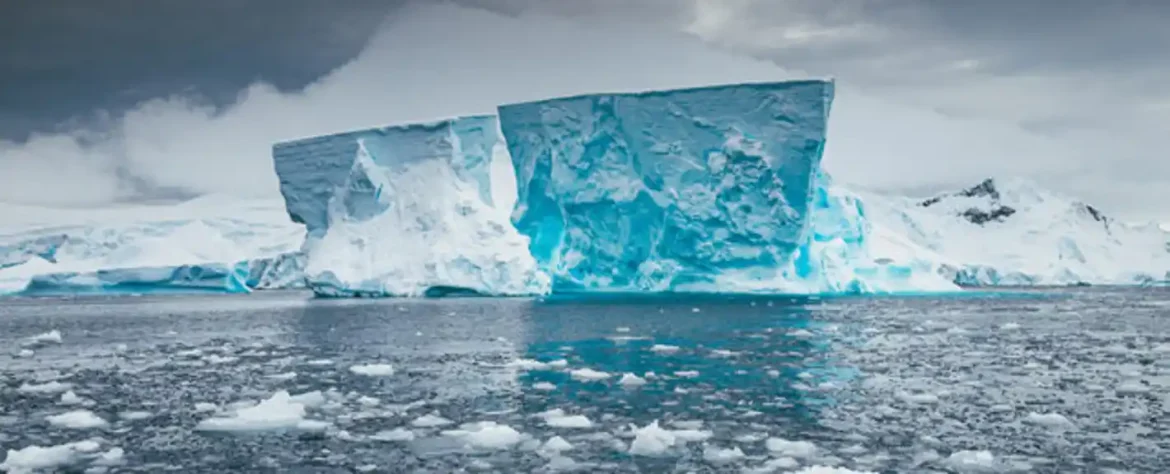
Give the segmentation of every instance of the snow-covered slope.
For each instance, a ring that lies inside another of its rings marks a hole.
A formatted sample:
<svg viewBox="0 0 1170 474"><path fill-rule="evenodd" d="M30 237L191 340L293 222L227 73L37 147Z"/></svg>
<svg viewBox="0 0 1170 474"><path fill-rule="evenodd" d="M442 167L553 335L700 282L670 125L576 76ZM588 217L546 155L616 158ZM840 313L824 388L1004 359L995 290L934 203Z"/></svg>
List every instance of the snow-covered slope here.
<svg viewBox="0 0 1170 474"><path fill-rule="evenodd" d="M1170 235L1156 223L1133 225L1110 218L1092 206L1044 189L1029 181L1021 179L989 179L970 188L925 199L886 196L870 193L862 193L874 225L892 237L922 248L916 251L925 258L935 258L960 284L972 286L1068 285L1073 284L1146 284L1170 280Z"/></svg>
<svg viewBox="0 0 1170 474"><path fill-rule="evenodd" d="M303 227L289 222L280 200L239 202L235 199L211 196L171 205L140 205L98 209L54 208L0 204L0 213L4 218L0 224L0 294L22 292L32 283L38 293L67 293L103 291L117 287L136 292L196 289L216 291L246 291L248 287L295 286L300 279L296 253L303 237Z"/></svg>

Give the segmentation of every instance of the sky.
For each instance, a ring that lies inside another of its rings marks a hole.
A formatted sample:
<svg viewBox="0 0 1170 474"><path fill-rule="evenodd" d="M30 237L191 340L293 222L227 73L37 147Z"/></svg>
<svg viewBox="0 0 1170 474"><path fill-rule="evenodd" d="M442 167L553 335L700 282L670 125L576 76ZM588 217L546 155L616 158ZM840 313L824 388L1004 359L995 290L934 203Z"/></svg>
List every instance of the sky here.
<svg viewBox="0 0 1170 474"><path fill-rule="evenodd" d="M492 111L500 103L587 92L639 90L730 82L830 77L838 80L824 165L842 183L890 192L924 194L971 185L989 176L1021 176L1127 219L1170 219L1170 84L1170 1L1022 0L471 0L322 2L310 0L105 1L47 0L0 4L0 201L82 207L223 193L248 198L278 195L269 149L275 141L365 127Z"/></svg>

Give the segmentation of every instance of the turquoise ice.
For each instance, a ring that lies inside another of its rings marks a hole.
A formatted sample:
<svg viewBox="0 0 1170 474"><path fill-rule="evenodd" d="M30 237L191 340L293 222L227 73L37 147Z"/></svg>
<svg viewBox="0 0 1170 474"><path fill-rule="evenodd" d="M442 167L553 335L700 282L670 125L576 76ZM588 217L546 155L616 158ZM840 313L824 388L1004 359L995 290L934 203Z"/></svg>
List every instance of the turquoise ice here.
<svg viewBox="0 0 1170 474"><path fill-rule="evenodd" d="M518 200L512 220L520 232L530 237L533 256L554 277L554 291L603 290L615 291L730 290L728 282L777 281L797 250L808 238L809 218L835 84L829 81L792 81L625 94L596 94L501 106L498 112L517 178Z"/></svg>

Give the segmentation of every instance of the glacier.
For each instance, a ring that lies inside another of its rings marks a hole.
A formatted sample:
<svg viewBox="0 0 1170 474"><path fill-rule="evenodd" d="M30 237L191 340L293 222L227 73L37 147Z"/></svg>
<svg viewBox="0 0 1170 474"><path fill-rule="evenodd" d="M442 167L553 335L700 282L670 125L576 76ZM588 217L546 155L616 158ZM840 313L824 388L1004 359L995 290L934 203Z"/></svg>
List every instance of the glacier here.
<svg viewBox="0 0 1170 474"><path fill-rule="evenodd" d="M1044 188L1031 180L1014 178L990 178L968 188L927 198L916 198L869 193L861 193L875 221L905 241L918 247L917 255L936 262L942 275L965 287L1000 287L1094 285L1148 285L1170 283L1170 233L1155 223L1127 223L1110 217L1096 207Z"/></svg>
<svg viewBox="0 0 1170 474"><path fill-rule="evenodd" d="M102 209L71 209L0 204L5 219L0 224L0 295L63 295L83 293L168 293L193 291L235 293L258 289L303 287L299 250L304 228L288 222L281 202L268 200L242 203L231 197L211 196L177 204L124 206Z"/></svg>
<svg viewBox="0 0 1170 474"><path fill-rule="evenodd" d="M933 276L929 262L875 260L867 253L869 227L861 205L854 197L835 192L821 165L835 83L813 80L730 85L637 93L584 95L500 106L497 111L516 175L518 200L511 220L531 241L530 250L542 268L553 277L553 291L844 293L905 290L928 282L931 288L955 288Z"/></svg>
<svg viewBox="0 0 1170 474"><path fill-rule="evenodd" d="M494 204L490 167L502 148L495 116L467 116L420 124L398 125L283 142L273 146L273 158L290 219L305 225L305 281L318 296L418 296L463 293L491 295L538 295L548 293L549 282L528 252L528 240L507 223L507 212Z"/></svg>

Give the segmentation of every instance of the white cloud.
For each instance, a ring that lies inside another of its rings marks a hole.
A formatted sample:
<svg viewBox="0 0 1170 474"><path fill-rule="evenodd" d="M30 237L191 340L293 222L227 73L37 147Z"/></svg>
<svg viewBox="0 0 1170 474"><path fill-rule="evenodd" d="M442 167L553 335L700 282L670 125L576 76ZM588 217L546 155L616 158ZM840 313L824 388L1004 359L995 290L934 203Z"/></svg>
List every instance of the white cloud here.
<svg viewBox="0 0 1170 474"><path fill-rule="evenodd" d="M869 18L853 3L810 13L807 2L762 3L757 1L698 2L698 9L680 9L677 2L645 2L625 10L593 7L605 2L574 3L570 13L586 21L539 15L566 4L511 2L503 10L518 16L445 5L420 5L397 12L360 55L299 93L284 94L262 84L249 88L235 105L215 112L178 98L154 100L127 113L103 138L60 135L36 137L26 144L0 143L0 201L92 204L134 197L124 177L134 175L154 185L244 196L274 196L278 191L269 153L272 142L364 127L494 111L500 103L587 92L637 90L742 81L778 80L830 73L839 78L825 165L841 180L877 188L915 188L966 185L990 175L1026 175L1126 217L1156 217L1170 192L1170 161L1164 156L1168 138L1149 118L1170 111L1146 105L1148 116L1132 112L1140 101L1117 99L1144 84L1139 77L1110 83L1083 72L1034 71L994 75L997 56L985 48L966 48L941 41L903 50L893 47L917 36ZM898 18L915 18L921 14L907 9ZM887 48L874 54L871 42Z"/></svg>

